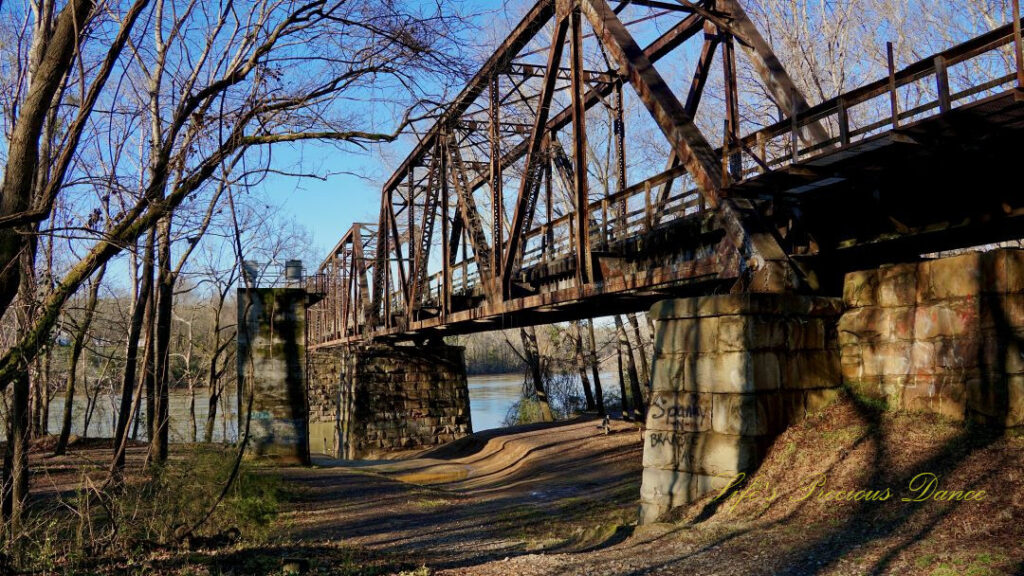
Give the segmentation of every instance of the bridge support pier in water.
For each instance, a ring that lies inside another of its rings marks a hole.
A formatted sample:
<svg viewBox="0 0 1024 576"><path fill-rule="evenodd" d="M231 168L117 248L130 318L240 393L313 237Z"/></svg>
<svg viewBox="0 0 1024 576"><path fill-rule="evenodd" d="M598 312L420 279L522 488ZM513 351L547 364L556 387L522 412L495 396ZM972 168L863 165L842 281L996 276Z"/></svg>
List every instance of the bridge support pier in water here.
<svg viewBox="0 0 1024 576"><path fill-rule="evenodd" d="M321 349L313 352L310 359L312 437L325 443L324 450L344 459L376 458L403 451L427 448L447 443L468 435L472 430L467 379L463 348L437 343L412 346L376 343Z"/></svg>
<svg viewBox="0 0 1024 576"><path fill-rule="evenodd" d="M645 430L640 522L652 522L672 507L687 504L709 492L721 490L739 473L751 471L764 455L773 438L789 424L833 400L842 382L836 326L841 310L841 299L780 294L741 294L668 300L657 303L649 312L656 324L651 399Z"/></svg>

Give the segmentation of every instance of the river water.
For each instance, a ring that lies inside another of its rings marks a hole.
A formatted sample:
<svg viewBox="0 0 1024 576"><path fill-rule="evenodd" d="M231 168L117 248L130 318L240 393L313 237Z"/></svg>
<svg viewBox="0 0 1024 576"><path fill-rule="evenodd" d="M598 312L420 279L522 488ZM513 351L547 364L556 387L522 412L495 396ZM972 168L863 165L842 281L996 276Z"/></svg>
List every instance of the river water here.
<svg viewBox="0 0 1024 576"><path fill-rule="evenodd" d="M468 382L473 430L477 432L500 427L512 405L520 399L523 386L523 376L519 374L469 376ZM170 414L170 442L188 442L192 440L192 420L189 407L190 399L187 391L176 390L171 393ZM101 395L95 403L86 436L91 437L112 437L118 402L118 396ZM227 390L224 395L218 409L213 438L215 442L233 441L237 438L236 403L234 390ZM203 440L208 401L206 389L198 389L196 393L195 409L198 439ZM52 434L58 433L61 427L64 398L60 396L51 400L48 427L48 432ZM86 401L84 397L76 397L73 411L72 434L83 436ZM140 420L143 424L138 431L138 439L145 439L145 405L140 407ZM602 381L606 390L611 386L618 386L611 374L601 373Z"/></svg>

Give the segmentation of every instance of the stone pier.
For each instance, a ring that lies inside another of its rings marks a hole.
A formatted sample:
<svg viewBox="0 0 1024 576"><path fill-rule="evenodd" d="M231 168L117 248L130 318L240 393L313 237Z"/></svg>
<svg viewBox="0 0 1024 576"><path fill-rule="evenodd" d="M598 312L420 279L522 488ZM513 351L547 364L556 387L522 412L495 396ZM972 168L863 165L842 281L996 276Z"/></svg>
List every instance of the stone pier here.
<svg viewBox="0 0 1024 576"><path fill-rule="evenodd" d="M898 265L848 274L845 281L844 299L847 309L839 323L844 383L855 391L884 401L890 409L935 412L954 419L998 426L1015 427L1024 425L1024 249L1003 249Z"/></svg>
<svg viewBox="0 0 1024 576"><path fill-rule="evenodd" d="M309 464L309 452L305 360L306 290L297 288L256 288L238 290L238 317L243 320L237 335L237 354L239 415L244 416L251 404L249 449L251 454L281 463ZM239 429L244 431L245 419L239 421Z"/></svg>
<svg viewBox="0 0 1024 576"><path fill-rule="evenodd" d="M842 307L839 299L773 294L744 294L669 300L657 303L649 312L656 324L651 399L646 425L641 494L641 522L652 522L671 507L689 503L707 493L724 488L737 473L753 470L774 438L790 423L834 399L841 384L839 354L835 326Z"/></svg>
<svg viewBox="0 0 1024 576"><path fill-rule="evenodd" d="M330 437L325 448L338 457L348 459L380 458L404 451L422 449L447 443L472 433L468 388L463 348L441 344L418 345L359 344L348 347L317 350L310 357L311 415L316 436Z"/></svg>

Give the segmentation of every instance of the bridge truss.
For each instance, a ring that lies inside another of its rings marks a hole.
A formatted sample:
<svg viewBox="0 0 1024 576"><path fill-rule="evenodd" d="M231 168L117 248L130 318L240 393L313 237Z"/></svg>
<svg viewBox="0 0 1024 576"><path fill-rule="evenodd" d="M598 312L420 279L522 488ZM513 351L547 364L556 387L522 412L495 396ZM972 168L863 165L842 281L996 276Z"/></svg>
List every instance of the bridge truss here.
<svg viewBox="0 0 1024 576"><path fill-rule="evenodd" d="M325 297L309 311L310 345L323 346L374 338L416 339L639 309L664 296L734 290L765 291L822 289L821 255L848 248L861 259L883 240L937 237L936 220L947 230L971 230L953 241L926 244L934 248L1019 237L1020 195L999 195L959 227L937 212L907 225L899 211L865 216L866 228L837 225L843 216L822 202L823 193L838 190L878 197L882 185L863 174L900 174L906 166L925 165L967 136L977 140L978 125L998 132L966 155L992 156L989 146L1012 151L1022 125L1024 84L1019 13L1011 24L900 70L891 65L888 77L811 107L737 0L540 0L522 20L384 186L378 222L354 225L322 264L309 289ZM742 92L764 94L778 116L762 118L740 116ZM665 153L663 170L635 169L638 155L653 155ZM745 82L736 64L739 52L756 74ZM967 75L950 72L969 65L975 71ZM921 243L911 243L906 254L922 251ZM680 60L692 65L680 77Z"/></svg>

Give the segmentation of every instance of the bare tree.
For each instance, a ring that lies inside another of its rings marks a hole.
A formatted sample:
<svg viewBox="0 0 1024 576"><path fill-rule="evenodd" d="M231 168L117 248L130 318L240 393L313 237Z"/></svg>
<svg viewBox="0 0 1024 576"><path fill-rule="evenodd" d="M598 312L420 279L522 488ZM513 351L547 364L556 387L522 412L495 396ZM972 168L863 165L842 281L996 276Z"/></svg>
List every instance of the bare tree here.
<svg viewBox="0 0 1024 576"><path fill-rule="evenodd" d="M614 318L619 349L625 361L626 373L628 377L629 386L629 390L632 400L634 415L638 421L642 420L646 411L645 404L645 396L641 390L632 348L622 320L620 315L614 315ZM620 378L622 371L620 368Z"/></svg>
<svg viewBox="0 0 1024 576"><path fill-rule="evenodd" d="M142 186L128 184L121 175L114 179L125 208L97 235L94 244L41 301L39 318L17 344L0 358L0 389L6 389L23 365L38 355L66 300L98 269L175 210L184 200L205 189L220 165L243 153L255 166L270 161L259 149L278 143L320 140L358 144L392 141L414 117L408 111L393 132L374 130L376 120L349 109L343 95L390 88L391 100L413 101L407 95L420 93L429 76L448 83L463 64L449 55L454 46L447 31L454 21L437 8L402 2L379 3L360 1L290 3L261 2L253 8L253 18L241 19L230 2L216 11L197 1L176 4L172 10L167 2L136 2L121 20L114 39L132 47L123 67L140 74L125 73L124 80L143 108L158 107L152 115ZM85 124L102 132L113 121L78 123L80 112L69 126L59 158L74 157ZM50 198L62 189L66 166L59 161L39 204L48 208ZM5 207L1 222L7 227L30 217L16 206L13 211ZM88 85L86 104L98 99L103 86L98 77ZM5 191L24 179L5 172L4 202L19 195ZM120 53L113 44L96 70L102 72L109 58L119 61ZM135 19L146 10L146 25L133 35ZM125 175L138 174L138 166L122 165ZM120 101L114 93L102 93L111 102ZM36 165L35 162L13 162L9 165ZM59 22L85 21L68 17ZM135 79L150 78L141 85ZM8 153L9 161L20 155Z"/></svg>
<svg viewBox="0 0 1024 576"><path fill-rule="evenodd" d="M74 398L79 364L89 333L98 301L98 295L103 276L106 268L102 266L95 277L90 281L85 303L82 312L82 317L77 321L72 340L72 347L68 363L68 375L65 392L62 423L60 434L53 452L57 455L65 454L71 433Z"/></svg>

